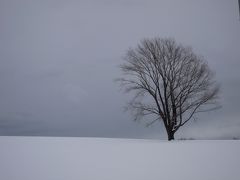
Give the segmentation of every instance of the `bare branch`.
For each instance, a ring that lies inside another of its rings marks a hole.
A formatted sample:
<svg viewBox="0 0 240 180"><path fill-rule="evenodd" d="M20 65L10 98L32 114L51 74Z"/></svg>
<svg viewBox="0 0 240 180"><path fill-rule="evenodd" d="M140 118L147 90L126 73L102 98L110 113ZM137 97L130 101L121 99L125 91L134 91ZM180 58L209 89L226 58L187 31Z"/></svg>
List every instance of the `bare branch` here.
<svg viewBox="0 0 240 180"><path fill-rule="evenodd" d="M174 39L168 39L155 38L153 39L145 39L134 49L129 49L125 57L125 62L120 67L123 73L123 78L117 79L126 92L134 92L135 96L128 105L130 110L133 112L135 119L139 119L149 115L154 115L158 118L149 123L151 125L158 120L162 120L164 124L169 136L174 134L179 128L187 123L197 113L216 109L216 102L219 88L213 80L214 75L208 66L206 61L202 58L193 53L192 49L176 43Z"/></svg>

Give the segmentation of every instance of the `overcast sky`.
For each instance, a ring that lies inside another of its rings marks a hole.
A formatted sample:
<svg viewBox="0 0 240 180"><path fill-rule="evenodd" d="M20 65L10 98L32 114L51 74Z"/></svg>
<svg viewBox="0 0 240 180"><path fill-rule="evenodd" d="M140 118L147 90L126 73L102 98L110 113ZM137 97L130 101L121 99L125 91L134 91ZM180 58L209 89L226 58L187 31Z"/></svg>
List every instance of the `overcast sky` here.
<svg viewBox="0 0 240 180"><path fill-rule="evenodd" d="M134 138L154 138L163 139L167 137L161 123L146 129L143 122L137 123L132 121L130 114L123 111L123 107L130 97L120 91L119 85L113 80L121 75L118 66L122 62L122 58L129 47L134 47L142 38L163 37L173 37L178 42L192 46L196 53L205 57L211 67L216 73L216 78L221 85L220 101L223 106L220 110L199 115L197 120L188 124L177 133L177 138L187 137L211 139L213 138L222 139L234 137L240 137L240 70L240 23L237 0L117 0L20 0L0 0L0 135L30 135L53 136L82 136L105 137Z"/></svg>

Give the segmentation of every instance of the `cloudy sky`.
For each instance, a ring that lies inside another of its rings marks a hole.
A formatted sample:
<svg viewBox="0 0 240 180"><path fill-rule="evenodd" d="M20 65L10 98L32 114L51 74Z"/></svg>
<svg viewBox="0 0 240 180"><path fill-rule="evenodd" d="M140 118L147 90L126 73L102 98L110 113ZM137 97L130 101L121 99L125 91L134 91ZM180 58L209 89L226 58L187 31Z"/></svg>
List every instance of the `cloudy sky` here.
<svg viewBox="0 0 240 180"><path fill-rule="evenodd" d="M78 136L132 138L152 138L165 139L166 135L161 123L147 129L143 122L133 122L130 114L123 111L123 107L130 97L121 92L119 86L113 80L121 75L118 66L122 62L122 58L129 47L134 47L142 38L161 37L173 37L178 42L192 46L196 53L205 57L211 67L216 73L216 77L221 86L221 100L222 107L219 111L209 112L198 116L197 120L188 124L177 133L177 137L187 137L211 139L213 138L222 139L234 137L240 137L240 70L240 23L237 0L131 0L20 0L0 0L0 135Z"/></svg>

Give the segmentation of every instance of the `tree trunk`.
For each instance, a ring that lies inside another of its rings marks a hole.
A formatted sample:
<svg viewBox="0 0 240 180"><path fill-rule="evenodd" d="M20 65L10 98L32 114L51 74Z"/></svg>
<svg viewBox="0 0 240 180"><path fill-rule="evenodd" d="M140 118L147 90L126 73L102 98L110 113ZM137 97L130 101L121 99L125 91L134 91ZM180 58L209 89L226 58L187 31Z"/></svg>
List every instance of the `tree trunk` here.
<svg viewBox="0 0 240 180"><path fill-rule="evenodd" d="M172 131L168 131L168 141L174 140L174 132Z"/></svg>

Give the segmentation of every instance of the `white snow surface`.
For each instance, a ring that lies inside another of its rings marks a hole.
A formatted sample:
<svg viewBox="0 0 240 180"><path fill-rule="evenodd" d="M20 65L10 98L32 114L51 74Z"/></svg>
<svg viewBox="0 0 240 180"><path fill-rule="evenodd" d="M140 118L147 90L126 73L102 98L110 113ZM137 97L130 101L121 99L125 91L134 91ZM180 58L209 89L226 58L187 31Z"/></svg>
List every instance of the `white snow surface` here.
<svg viewBox="0 0 240 180"><path fill-rule="evenodd" d="M171 142L154 140L126 139L90 138L74 138L52 137L0 137L0 179L3 180L177 180L240 180L240 140L235 140L199 141L195 140L189 141L175 141Z"/></svg>

